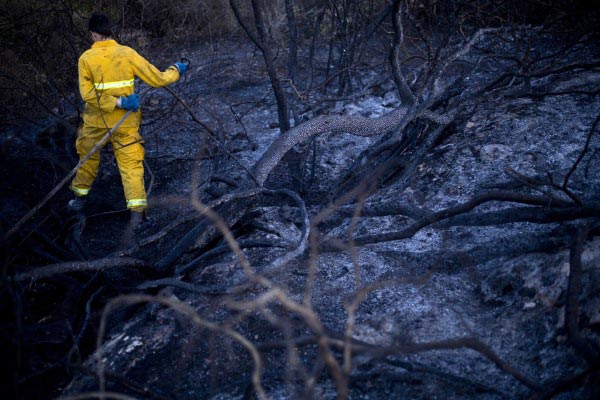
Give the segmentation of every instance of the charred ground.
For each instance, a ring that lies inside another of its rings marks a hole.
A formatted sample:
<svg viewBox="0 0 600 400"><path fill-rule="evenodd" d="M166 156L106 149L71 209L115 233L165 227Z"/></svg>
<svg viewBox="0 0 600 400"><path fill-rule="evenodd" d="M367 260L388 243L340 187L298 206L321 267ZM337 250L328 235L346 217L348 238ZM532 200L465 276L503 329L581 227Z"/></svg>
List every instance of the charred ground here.
<svg viewBox="0 0 600 400"><path fill-rule="evenodd" d="M111 151L104 151L101 173L91 193L84 226L77 226L63 208L70 194L64 188L30 220L3 241L2 334L5 367L16 371L7 385L16 398L70 398L100 390L140 398L354 398L592 398L597 395L600 313L600 196L600 55L593 8L576 28L570 15L549 13L544 21L483 23L490 15L478 15L481 27L455 9L411 8L411 2L385 2L366 19L365 9L342 8L361 2L334 2L312 14L317 47L311 48L311 35L304 37L294 69L276 51L275 32L263 29L256 16L273 17L260 3L238 15L250 39L185 43L183 53L193 64L188 76L169 91L153 90L143 99L150 219L132 241L118 174ZM2 225L5 233L47 194L74 165L74 129L68 118L13 124L2 135ZM148 56L159 64L173 55L172 40L155 40ZM287 132L280 118L288 112L292 127ZM337 28L328 38L324 18ZM354 18L343 18L342 10L355 10ZM349 60L342 56L351 49L356 52Z"/></svg>

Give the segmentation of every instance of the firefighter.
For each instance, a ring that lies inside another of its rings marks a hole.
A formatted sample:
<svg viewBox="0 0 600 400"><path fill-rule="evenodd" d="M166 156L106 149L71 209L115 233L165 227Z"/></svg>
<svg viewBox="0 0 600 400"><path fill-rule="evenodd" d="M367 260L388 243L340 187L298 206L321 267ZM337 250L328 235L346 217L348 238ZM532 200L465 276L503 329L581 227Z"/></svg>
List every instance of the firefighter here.
<svg viewBox="0 0 600 400"><path fill-rule="evenodd" d="M139 95L134 93L134 78L138 77L152 87L163 87L175 82L186 72L187 67L186 63L176 62L162 72L131 48L118 44L113 38L112 25L108 16L104 13L96 11L91 14L89 21L89 29L93 42L92 46L80 56L78 63L79 85L80 94L85 103L83 115L83 123L78 129L76 148L81 161L109 130L130 110L130 115L121 123L112 135L110 139L121 177L128 209L131 213L131 224L134 228L141 224L145 217L147 202L144 184L144 171L143 167L144 153L143 141L139 133L141 118ZM69 209L82 215L87 196L97 175L101 155L97 150L78 170L70 188L75 193L75 198L69 201Z"/></svg>

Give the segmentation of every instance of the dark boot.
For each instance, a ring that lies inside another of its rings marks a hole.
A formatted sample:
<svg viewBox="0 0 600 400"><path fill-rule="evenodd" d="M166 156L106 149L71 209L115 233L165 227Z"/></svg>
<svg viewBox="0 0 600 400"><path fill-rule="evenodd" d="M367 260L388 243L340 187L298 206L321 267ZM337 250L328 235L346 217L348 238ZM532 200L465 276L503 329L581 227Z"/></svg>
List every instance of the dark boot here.
<svg viewBox="0 0 600 400"><path fill-rule="evenodd" d="M140 212L131 210L133 211L129 212L131 213L130 225L133 230L139 229L139 228L143 223L146 219L146 212L144 211Z"/></svg>
<svg viewBox="0 0 600 400"><path fill-rule="evenodd" d="M73 199L69 201L67 207L69 211L75 214L82 214L84 213L84 209L86 202L86 197L84 196L78 196Z"/></svg>

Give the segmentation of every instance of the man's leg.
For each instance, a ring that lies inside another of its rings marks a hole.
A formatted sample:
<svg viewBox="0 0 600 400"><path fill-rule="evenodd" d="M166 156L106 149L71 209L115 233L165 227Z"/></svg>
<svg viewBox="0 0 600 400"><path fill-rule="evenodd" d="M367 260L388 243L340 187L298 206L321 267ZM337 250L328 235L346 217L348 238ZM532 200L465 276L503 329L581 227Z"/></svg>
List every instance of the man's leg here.
<svg viewBox="0 0 600 400"><path fill-rule="evenodd" d="M114 152L118 165L122 180L127 206L132 212L132 223L139 224L142 219L142 214L147 207L147 202L144 184L144 173L143 162L145 153L142 140L137 128L120 128L113 134L112 141Z"/></svg>
<svg viewBox="0 0 600 400"><path fill-rule="evenodd" d="M74 211L82 211L85 197L88 194L97 175L100 161L100 151L96 151L77 171L70 188L78 197L70 202L70 208L72 202ZM76 142L76 149L80 160L87 156L88 154L98 142L106 133L106 129L100 128L96 128L83 125L78 128L78 136Z"/></svg>

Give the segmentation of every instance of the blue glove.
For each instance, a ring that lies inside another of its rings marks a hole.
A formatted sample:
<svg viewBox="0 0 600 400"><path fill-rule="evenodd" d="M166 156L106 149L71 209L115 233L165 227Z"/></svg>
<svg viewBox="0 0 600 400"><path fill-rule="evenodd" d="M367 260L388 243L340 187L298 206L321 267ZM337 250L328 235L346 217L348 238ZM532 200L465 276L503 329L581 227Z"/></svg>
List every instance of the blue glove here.
<svg viewBox="0 0 600 400"><path fill-rule="evenodd" d="M139 109L140 105L139 95L137 94L132 94L132 95L125 97L120 97L120 108L136 111Z"/></svg>
<svg viewBox="0 0 600 400"><path fill-rule="evenodd" d="M186 63L178 62L177 61L174 65L178 68L180 75L182 75L186 72L187 68L188 67Z"/></svg>

